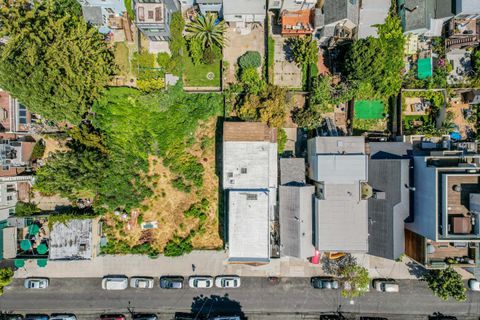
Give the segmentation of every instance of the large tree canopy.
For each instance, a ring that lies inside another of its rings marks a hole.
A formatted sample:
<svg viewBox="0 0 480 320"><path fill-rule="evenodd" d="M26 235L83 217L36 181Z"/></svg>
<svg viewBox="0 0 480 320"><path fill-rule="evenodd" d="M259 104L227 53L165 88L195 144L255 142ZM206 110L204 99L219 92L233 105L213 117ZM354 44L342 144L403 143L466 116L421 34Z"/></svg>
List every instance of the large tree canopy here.
<svg viewBox="0 0 480 320"><path fill-rule="evenodd" d="M402 83L403 54L404 38L399 17L393 11L387 18L384 24L377 26L378 30L378 38L374 38L370 37L354 42L346 57L346 69L348 80L353 83L357 83L358 92L357 97L362 98L374 98L370 95L373 93L376 98L384 98L396 94L400 91Z"/></svg>
<svg viewBox="0 0 480 320"><path fill-rule="evenodd" d="M0 46L0 86L28 106L31 111L54 121L68 121L77 124L110 79L115 69L113 54L108 48L103 38L94 27L87 25L82 18L58 5L56 0L36 1L32 4L27 0L3 1L0 7L0 37L6 37L6 43Z"/></svg>

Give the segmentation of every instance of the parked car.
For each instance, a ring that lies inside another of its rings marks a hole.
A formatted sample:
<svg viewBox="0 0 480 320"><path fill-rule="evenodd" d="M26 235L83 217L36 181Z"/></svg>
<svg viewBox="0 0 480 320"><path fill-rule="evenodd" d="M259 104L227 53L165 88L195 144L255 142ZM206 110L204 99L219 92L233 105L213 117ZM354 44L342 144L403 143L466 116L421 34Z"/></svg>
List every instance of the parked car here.
<svg viewBox="0 0 480 320"><path fill-rule="evenodd" d="M0 318L0 319L5 320L24 320L24 317L20 314L3 314Z"/></svg>
<svg viewBox="0 0 480 320"><path fill-rule="evenodd" d="M121 314L102 314L100 317L101 320L126 320L126 319L125 315Z"/></svg>
<svg viewBox="0 0 480 320"><path fill-rule="evenodd" d="M240 287L241 283L240 277L235 275L233 276L217 276L215 279L215 286L219 288L236 288Z"/></svg>
<svg viewBox="0 0 480 320"><path fill-rule="evenodd" d="M157 315L153 314L141 313L135 313L132 318L132 319L137 320L158 320L158 319Z"/></svg>
<svg viewBox="0 0 480 320"><path fill-rule="evenodd" d="M372 284L375 289L376 290L380 292L399 292L399 285L394 281L396 280L388 279L374 279L372 283Z"/></svg>
<svg viewBox="0 0 480 320"><path fill-rule="evenodd" d="M25 319L26 320L49 320L49 316L45 314L26 314Z"/></svg>
<svg viewBox="0 0 480 320"><path fill-rule="evenodd" d="M131 278L130 279L130 287L135 288L139 288L144 289L149 288L153 288L154 284L154 279L150 277L133 277Z"/></svg>
<svg viewBox="0 0 480 320"><path fill-rule="evenodd" d="M180 276L163 276L161 277L160 278L160 287L164 289L179 289L183 288L183 286L184 278Z"/></svg>
<svg viewBox="0 0 480 320"><path fill-rule="evenodd" d="M311 280L311 284L313 288L318 289L337 289L339 288L339 284L337 280L336 280L332 277L312 277Z"/></svg>
<svg viewBox="0 0 480 320"><path fill-rule="evenodd" d="M468 280L468 288L473 291L480 291L480 281L479 281L476 279L472 279Z"/></svg>
<svg viewBox="0 0 480 320"><path fill-rule="evenodd" d="M77 320L76 316L73 314L52 314L50 318L50 320Z"/></svg>
<svg viewBox="0 0 480 320"><path fill-rule="evenodd" d="M48 287L49 283L49 279L45 278L27 278L26 280L25 278L24 284L25 288L32 289L45 289Z"/></svg>
<svg viewBox="0 0 480 320"><path fill-rule="evenodd" d="M209 276L191 276L189 279L189 286L192 288L209 288L213 287L213 278Z"/></svg>
<svg viewBox="0 0 480 320"><path fill-rule="evenodd" d="M118 275L114 276L105 276L102 281L102 289L107 290L123 290L128 288L128 277L127 277L123 275Z"/></svg>

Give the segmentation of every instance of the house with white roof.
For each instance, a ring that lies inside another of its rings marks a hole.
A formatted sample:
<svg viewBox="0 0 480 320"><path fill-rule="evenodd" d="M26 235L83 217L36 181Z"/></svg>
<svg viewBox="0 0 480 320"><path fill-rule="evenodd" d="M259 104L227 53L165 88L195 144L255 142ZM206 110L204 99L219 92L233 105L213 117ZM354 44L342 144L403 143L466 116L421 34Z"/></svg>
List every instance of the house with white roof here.
<svg viewBox="0 0 480 320"><path fill-rule="evenodd" d="M243 26L247 23L258 23L262 24L265 20L266 16L266 0L223 0L223 10L224 20L230 24L239 27Z"/></svg>

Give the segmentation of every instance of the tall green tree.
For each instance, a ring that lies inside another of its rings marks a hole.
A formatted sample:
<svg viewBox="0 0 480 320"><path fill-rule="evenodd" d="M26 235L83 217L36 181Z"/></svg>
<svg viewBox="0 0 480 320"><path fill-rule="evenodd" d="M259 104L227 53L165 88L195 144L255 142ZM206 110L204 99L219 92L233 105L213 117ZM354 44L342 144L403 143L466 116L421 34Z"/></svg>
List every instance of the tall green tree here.
<svg viewBox="0 0 480 320"><path fill-rule="evenodd" d="M431 270L425 275L424 279L427 283L429 287L433 292L437 296L443 300L448 300L449 297L451 297L458 301L466 301L466 289L461 276L453 268L449 267L442 270Z"/></svg>
<svg viewBox="0 0 480 320"><path fill-rule="evenodd" d="M369 274L367 269L355 263L351 263L345 265L341 267L339 271L339 275L344 283L347 283L341 293L343 297L350 298L357 297L363 295L368 287L370 282Z"/></svg>
<svg viewBox="0 0 480 320"><path fill-rule="evenodd" d="M225 44L225 34L226 26L224 20L217 22L217 16L213 14L209 13L204 16L199 16L193 21L188 24L186 28L189 37L198 39L200 41L204 48L207 48L216 46L222 48Z"/></svg>
<svg viewBox="0 0 480 320"><path fill-rule="evenodd" d="M300 65L305 65L316 64L318 59L318 46L317 42L313 40L311 36L307 37L295 37L287 39L287 44L291 50L293 59L297 65L302 66Z"/></svg>
<svg viewBox="0 0 480 320"><path fill-rule="evenodd" d="M14 273L12 269L10 268L4 268L0 269L0 295L4 294L3 293L3 289L4 287L9 285L12 282Z"/></svg>
<svg viewBox="0 0 480 320"><path fill-rule="evenodd" d="M75 124L79 122L106 85L115 71L114 58L103 37L94 27L88 25L81 17L59 5L61 0L32 1L20 0L16 1L3 1L0 13L0 37L7 37L8 41L0 47L0 86L28 106L31 111L53 121L68 121Z"/></svg>

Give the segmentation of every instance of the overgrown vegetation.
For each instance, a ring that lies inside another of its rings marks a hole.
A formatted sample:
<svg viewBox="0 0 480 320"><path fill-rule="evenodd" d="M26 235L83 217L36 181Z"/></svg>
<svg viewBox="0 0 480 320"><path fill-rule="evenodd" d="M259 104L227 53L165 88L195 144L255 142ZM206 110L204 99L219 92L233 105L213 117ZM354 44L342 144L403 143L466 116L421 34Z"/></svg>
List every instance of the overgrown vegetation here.
<svg viewBox="0 0 480 320"><path fill-rule="evenodd" d="M99 96L116 71L113 54L96 28L87 24L82 17L63 9L59 0L36 1L20 0L4 2L0 15L0 38L5 37L10 38L0 49L0 86L28 106L31 112L38 113L48 119L56 122L65 120L75 124L79 123L85 113L89 111L91 105Z"/></svg>
<svg viewBox="0 0 480 320"><path fill-rule="evenodd" d="M10 268L1 268L0 271L0 297L3 293L3 291L4 287L8 286L13 280L14 271Z"/></svg>
<svg viewBox="0 0 480 320"><path fill-rule="evenodd" d="M448 300L449 297L451 297L458 301L466 301L466 289L460 274L456 272L453 268L447 267L446 269L440 270L431 270L425 275L424 279L427 283L429 287L433 292L437 296L443 300Z"/></svg>
<svg viewBox="0 0 480 320"><path fill-rule="evenodd" d="M36 204L30 202L26 202L18 201L15 208L15 216L22 217L31 216L40 213L41 211Z"/></svg>
<svg viewBox="0 0 480 320"><path fill-rule="evenodd" d="M243 69L253 68L257 68L261 66L261 56L259 52L255 51L247 51L246 53L241 56L238 60L238 62L239 66Z"/></svg>
<svg viewBox="0 0 480 320"><path fill-rule="evenodd" d="M207 94L197 95L184 93L179 85L167 91L154 94L143 94L137 90L129 88L111 88L94 106L95 115L91 120L93 125L102 135L102 147L91 144L92 140L86 140L78 137L69 144L70 150L66 152L58 152L52 155L46 165L38 170L36 188L43 193L48 194L58 193L68 198L89 197L94 198L96 205L104 206L112 210L118 207L129 209L139 206L140 202L152 193L143 180L144 173L148 171L148 155L155 155L161 157L165 166L169 168L186 187L201 186L203 182L203 167L193 155L187 151L192 142L189 138L194 131L198 122L220 113L222 109L221 96Z"/></svg>
<svg viewBox="0 0 480 320"><path fill-rule="evenodd" d="M275 45L275 41L270 35L268 38L267 46L268 44L267 67L267 77L268 83L273 84L274 79L274 63Z"/></svg>
<svg viewBox="0 0 480 320"><path fill-rule="evenodd" d="M165 248L164 249L164 255L168 257L172 257L181 256L181 255L190 253L193 249L192 242L191 244L191 239L193 235L193 233L191 233L191 234L184 238L177 236L176 236L168 242Z"/></svg>
<svg viewBox="0 0 480 320"><path fill-rule="evenodd" d="M31 159L32 161L40 159L44 156L45 148L45 142L43 139L39 139L35 144L32 152Z"/></svg>
<svg viewBox="0 0 480 320"><path fill-rule="evenodd" d="M148 243L138 244L140 245L131 246L127 243L121 240L115 239L108 239L107 244L101 248L101 254L140 254L147 255L151 257L155 257L159 255L159 251L151 246L152 245Z"/></svg>

